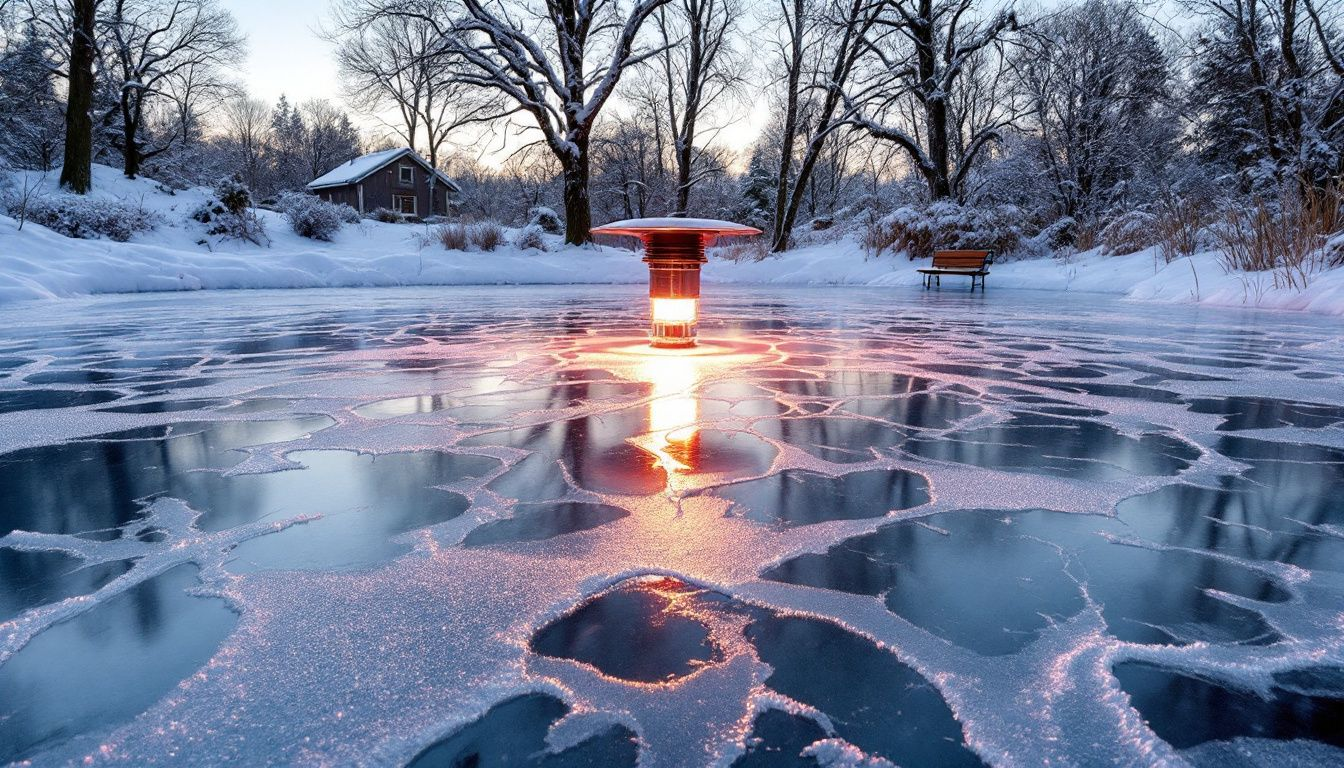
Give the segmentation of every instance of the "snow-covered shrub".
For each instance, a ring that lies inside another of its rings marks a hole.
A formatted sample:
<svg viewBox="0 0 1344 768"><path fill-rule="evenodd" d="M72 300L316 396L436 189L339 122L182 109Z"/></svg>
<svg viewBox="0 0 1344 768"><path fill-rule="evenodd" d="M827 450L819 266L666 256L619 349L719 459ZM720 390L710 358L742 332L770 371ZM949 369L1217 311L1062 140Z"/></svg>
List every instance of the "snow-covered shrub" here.
<svg viewBox="0 0 1344 768"><path fill-rule="evenodd" d="M561 234L564 230L564 221L553 209L543 206L535 206L528 211L528 225L538 227L543 231L549 234Z"/></svg>
<svg viewBox="0 0 1344 768"><path fill-rule="evenodd" d="M404 221L404 217L400 213L384 207L379 207L367 214L369 218L382 223L400 223Z"/></svg>
<svg viewBox="0 0 1344 768"><path fill-rule="evenodd" d="M433 231L435 237L445 250L466 251L468 244L468 235L466 227L459 223L438 225Z"/></svg>
<svg viewBox="0 0 1344 768"><path fill-rule="evenodd" d="M514 246L522 250L531 249L535 249L543 251L547 250L542 228L536 225L529 225L519 230L515 236L514 241Z"/></svg>
<svg viewBox="0 0 1344 768"><path fill-rule="evenodd" d="M496 223L487 221L478 223L471 226L468 231L469 239L479 250L487 252L495 250L504 240L504 230Z"/></svg>
<svg viewBox="0 0 1344 768"><path fill-rule="evenodd" d="M962 206L950 201L941 201L920 209L907 205L869 223L862 237L863 244L874 256L889 248L896 252L905 251L912 259L932 256L934 250L955 249L990 250L1000 257L1016 253L1025 245L1022 229L1023 214L1017 207L1008 205L981 207Z"/></svg>
<svg viewBox="0 0 1344 768"><path fill-rule="evenodd" d="M330 241L350 218L350 206L327 202L308 194L288 192L280 195L276 205L289 221L294 232L304 237L317 240ZM358 221L358 213L354 217Z"/></svg>
<svg viewBox="0 0 1344 768"><path fill-rule="evenodd" d="M1079 224L1074 218L1065 216L1043 228L1032 240L1042 249L1051 252L1070 250L1075 247L1079 238Z"/></svg>
<svg viewBox="0 0 1344 768"><path fill-rule="evenodd" d="M86 239L106 238L118 242L128 241L135 233L153 229L159 218L138 204L66 194L27 198L24 213L26 220L39 224L68 237ZM11 216L18 213L10 200L6 200L6 210Z"/></svg>
<svg viewBox="0 0 1344 768"><path fill-rule="evenodd" d="M1124 213L1110 220L1102 229L1100 235L1104 253L1108 255L1121 255L1138 252L1155 244L1158 240L1157 227L1157 217L1151 212L1136 210Z"/></svg>
<svg viewBox="0 0 1344 768"><path fill-rule="evenodd" d="M222 179L215 185L214 196L228 212L237 214L252 206L251 191L239 175L235 175Z"/></svg>

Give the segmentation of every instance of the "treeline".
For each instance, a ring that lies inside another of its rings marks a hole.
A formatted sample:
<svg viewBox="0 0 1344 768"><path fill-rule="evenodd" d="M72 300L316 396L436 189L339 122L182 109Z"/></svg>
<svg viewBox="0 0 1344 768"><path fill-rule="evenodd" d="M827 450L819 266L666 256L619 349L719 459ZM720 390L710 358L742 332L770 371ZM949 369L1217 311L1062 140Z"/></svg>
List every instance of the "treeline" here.
<svg viewBox="0 0 1344 768"><path fill-rule="evenodd" d="M564 208L567 240L584 243L593 220L652 215L716 216L744 220L766 229L773 250L786 250L802 232L861 211L874 221L897 208L1011 209L1018 225L1061 244L1088 243L1126 219L1195 233L1249 203L1274 216L1289 210L1327 210L1344 168L1344 4L1330 0L1176 0L1176 17L1161 24L1136 0L1080 0L1038 9L971 0L625 0L336 0L325 33L335 45L348 108L381 121L388 129L372 143L411 144L464 183L463 215L510 221L539 203ZM9 0L0 65L0 142L11 165L62 168L62 181L75 192L86 188L89 158L118 158L129 176L149 167L172 181L236 173L261 194L296 187L362 149L349 117L328 102L266 105L247 98L225 74L243 44L231 18L211 0L62 0L18 5ZM725 133L741 129L762 94L768 111L758 139L744 156L725 149ZM490 137L510 153L501 167L485 167L472 155Z"/></svg>

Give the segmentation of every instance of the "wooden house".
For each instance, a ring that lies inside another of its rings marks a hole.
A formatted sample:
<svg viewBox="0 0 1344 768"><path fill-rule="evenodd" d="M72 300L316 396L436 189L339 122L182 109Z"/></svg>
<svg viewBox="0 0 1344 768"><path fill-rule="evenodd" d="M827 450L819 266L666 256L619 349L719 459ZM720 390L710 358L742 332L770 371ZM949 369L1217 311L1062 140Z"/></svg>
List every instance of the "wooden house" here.
<svg viewBox="0 0 1344 768"><path fill-rule="evenodd" d="M307 191L327 201L349 205L362 213L384 207L411 218L447 214L449 203L460 193L460 188L442 172L437 170L410 148L398 148L368 154L348 161L306 184Z"/></svg>

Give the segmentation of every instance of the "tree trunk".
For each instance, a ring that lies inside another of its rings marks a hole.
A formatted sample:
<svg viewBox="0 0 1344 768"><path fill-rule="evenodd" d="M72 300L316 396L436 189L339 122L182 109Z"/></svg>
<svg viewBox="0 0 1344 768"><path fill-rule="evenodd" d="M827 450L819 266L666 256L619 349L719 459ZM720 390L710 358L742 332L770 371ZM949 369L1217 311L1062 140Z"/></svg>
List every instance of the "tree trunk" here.
<svg viewBox="0 0 1344 768"><path fill-rule="evenodd" d="M582 146L576 157L567 158L563 166L565 218L566 225L565 242L569 244L581 245L591 241L591 211L589 195L589 161L587 146Z"/></svg>
<svg viewBox="0 0 1344 768"><path fill-rule="evenodd" d="M129 110L123 110L123 126L122 130L123 142L123 169L125 177L129 179L135 179L139 175L142 159L139 145L137 140L138 124L129 114Z"/></svg>
<svg viewBox="0 0 1344 768"><path fill-rule="evenodd" d="M927 177L932 201L947 199L954 196L950 180L947 107L944 99L936 96L926 104L927 131L928 137L928 157L932 165L932 172Z"/></svg>
<svg viewBox="0 0 1344 768"><path fill-rule="evenodd" d="M61 186L75 193L84 194L91 189L92 119L90 114L94 84L93 70L95 55L94 39L96 0L73 0L72 36L70 41L69 82L66 112L66 135L63 164L60 179Z"/></svg>

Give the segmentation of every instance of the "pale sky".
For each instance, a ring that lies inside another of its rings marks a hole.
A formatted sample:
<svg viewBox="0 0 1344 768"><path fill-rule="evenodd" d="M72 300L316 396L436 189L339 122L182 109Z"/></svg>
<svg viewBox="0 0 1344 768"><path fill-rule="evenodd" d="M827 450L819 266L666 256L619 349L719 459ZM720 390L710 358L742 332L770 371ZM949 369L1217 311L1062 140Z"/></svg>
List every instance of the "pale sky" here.
<svg viewBox="0 0 1344 768"><path fill-rule="evenodd" d="M328 0L222 0L222 6L231 11L248 40L247 60L241 63L240 72L252 95L272 103L283 93L298 102L312 97L339 100L339 86L329 44L319 38L317 31L328 15Z"/></svg>

